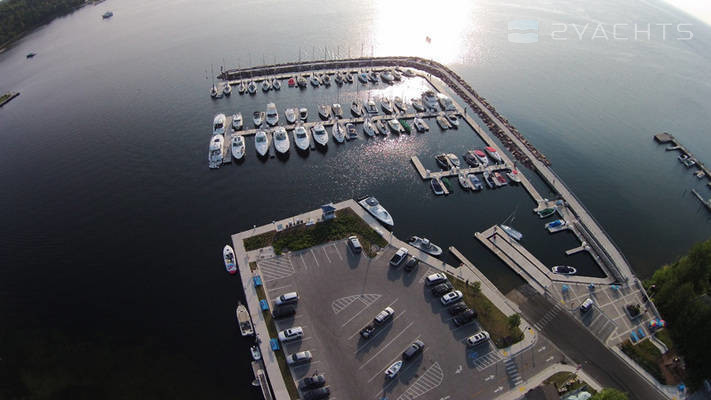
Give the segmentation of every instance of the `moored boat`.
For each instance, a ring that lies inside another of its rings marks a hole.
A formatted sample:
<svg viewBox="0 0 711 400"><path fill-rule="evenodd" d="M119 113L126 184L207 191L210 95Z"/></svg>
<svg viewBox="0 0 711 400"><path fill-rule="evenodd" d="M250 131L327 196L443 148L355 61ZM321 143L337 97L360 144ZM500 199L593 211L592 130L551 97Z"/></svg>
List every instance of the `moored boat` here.
<svg viewBox="0 0 711 400"><path fill-rule="evenodd" d="M326 146L328 142L328 134L322 123L318 123L311 128L314 142L322 146Z"/></svg>
<svg viewBox="0 0 711 400"><path fill-rule="evenodd" d="M482 166L486 167L489 163L489 161L486 155L483 151L479 150L475 150L473 151L474 155L481 165Z"/></svg>
<svg viewBox="0 0 711 400"><path fill-rule="evenodd" d="M436 120L441 129L446 130L450 128L450 125L448 121L444 116L440 115L438 116L437 116Z"/></svg>
<svg viewBox="0 0 711 400"><path fill-rule="evenodd" d="M248 93L252 95L256 94L257 86L255 82L254 81L250 81L247 87L247 89Z"/></svg>
<svg viewBox="0 0 711 400"><path fill-rule="evenodd" d="M233 134L231 141L231 153L234 158L238 160L242 159L245 154L245 145L244 136L237 134Z"/></svg>
<svg viewBox="0 0 711 400"><path fill-rule="evenodd" d="M568 275L573 275L577 273L577 271L574 267L568 266L555 266L551 268L552 272L557 274Z"/></svg>
<svg viewBox="0 0 711 400"><path fill-rule="evenodd" d="M502 225L499 225L504 231L506 233L511 237L516 240L519 241L523 238L523 234L510 226L501 224Z"/></svg>
<svg viewBox="0 0 711 400"><path fill-rule="evenodd" d="M374 217L386 226L390 227L394 226L394 222L392 217L388 211L381 205L375 197L369 196L357 202L368 211Z"/></svg>
<svg viewBox="0 0 711 400"><path fill-rule="evenodd" d="M435 159L437 163L442 169L447 170L451 169L452 165L450 164L449 159L445 153L440 153L435 156Z"/></svg>
<svg viewBox="0 0 711 400"><path fill-rule="evenodd" d="M342 123L341 122L337 122L333 124L332 130L332 134L337 143L344 143L345 139L345 129Z"/></svg>
<svg viewBox="0 0 711 400"><path fill-rule="evenodd" d="M239 113L235 113L232 117L232 128L236 131L241 130L243 127L243 118L241 112L237 112Z"/></svg>
<svg viewBox="0 0 711 400"><path fill-rule="evenodd" d="M492 147L488 146L485 149L487 153L491 157L493 161L497 163L501 163L502 159L500 155L496 149Z"/></svg>
<svg viewBox="0 0 711 400"><path fill-rule="evenodd" d="M367 103L366 104L366 112L369 114L378 114L378 110L376 102L372 99L369 99Z"/></svg>
<svg viewBox="0 0 711 400"><path fill-rule="evenodd" d="M307 121L308 117L308 109L304 107L299 109L299 119L302 121Z"/></svg>
<svg viewBox="0 0 711 400"><path fill-rule="evenodd" d="M484 171L482 174L485 182L490 189L492 189L496 186L493 179L488 171Z"/></svg>
<svg viewBox="0 0 711 400"><path fill-rule="evenodd" d="M384 96L381 100L381 107L383 111L387 114L392 114L393 112L393 107L392 103L388 97Z"/></svg>
<svg viewBox="0 0 711 400"><path fill-rule="evenodd" d="M483 189L483 185L480 179L474 173L470 173L466 175L470 182L470 184L473 190L478 191L482 189Z"/></svg>
<svg viewBox="0 0 711 400"><path fill-rule="evenodd" d="M293 124L296 120L296 115L297 110L293 108L287 108L285 111L285 117L287 121L288 124Z"/></svg>
<svg viewBox="0 0 711 400"><path fill-rule="evenodd" d="M298 76L296 80L298 87L303 89L307 87L307 84L308 82L306 78L302 76Z"/></svg>
<svg viewBox="0 0 711 400"><path fill-rule="evenodd" d="M238 325L242 336L250 336L254 334L253 326L251 320L249 313L246 307L240 303L236 309L236 316L238 321Z"/></svg>
<svg viewBox="0 0 711 400"><path fill-rule="evenodd" d="M416 98L412 98L414 99L411 99L411 103L414 109L418 112L423 112L425 111L425 107L421 99Z"/></svg>
<svg viewBox="0 0 711 400"><path fill-rule="evenodd" d="M434 178L430 180L430 183L433 191L435 195L444 195L444 191L442 186L438 179Z"/></svg>
<svg viewBox="0 0 711 400"><path fill-rule="evenodd" d="M281 84L279 80L275 78L274 78L271 83L272 88L275 90L280 90L281 88Z"/></svg>
<svg viewBox="0 0 711 400"><path fill-rule="evenodd" d="M564 229L566 229L566 225L567 223L566 221L562 219L558 219L545 224L544 226L549 232L554 233Z"/></svg>
<svg viewBox="0 0 711 400"><path fill-rule="evenodd" d="M296 80L292 77L290 77L287 82L289 87L293 87L296 86Z"/></svg>
<svg viewBox="0 0 711 400"><path fill-rule="evenodd" d="M272 88L271 83L268 79L264 79L262 82L262 90L263 92L267 92Z"/></svg>
<svg viewBox="0 0 711 400"><path fill-rule="evenodd" d="M227 272L232 275L236 274L237 271L235 255L234 251L231 246L225 245L223 249L223 259Z"/></svg>
<svg viewBox="0 0 711 400"><path fill-rule="evenodd" d="M457 156L453 153L447 153L446 155L451 165L456 168L460 167L461 164L460 161Z"/></svg>
<svg viewBox="0 0 711 400"><path fill-rule="evenodd" d="M254 345L250 347L250 351L253 359L255 361L257 361L261 359L261 353L258 346L256 345Z"/></svg>
<svg viewBox="0 0 711 400"><path fill-rule="evenodd" d="M408 239L408 244L421 250L429 254L434 256L438 256L442 254L442 248L430 242L430 240L426 238L421 238L417 236L413 236Z"/></svg>
<svg viewBox="0 0 711 400"><path fill-rule="evenodd" d="M412 130L408 122L404 119L400 119L398 120L403 129L404 133L410 134Z"/></svg>
<svg viewBox="0 0 711 400"><path fill-rule="evenodd" d="M255 148L258 155L262 157L266 156L268 153L270 144L269 135L264 131L258 131L255 135Z"/></svg>
<svg viewBox="0 0 711 400"><path fill-rule="evenodd" d="M357 132L355 126L351 123L347 123L345 127L346 129L346 139L348 140L352 140L357 138Z"/></svg>
<svg viewBox="0 0 711 400"><path fill-rule="evenodd" d="M429 126L425 123L423 119L418 117L414 117L413 124L418 132L424 132L429 131Z"/></svg>
<svg viewBox="0 0 711 400"><path fill-rule="evenodd" d="M468 150L463 156L465 162L472 167L478 167L479 165L479 160L476 155L475 155L473 150Z"/></svg>
<svg viewBox="0 0 711 400"><path fill-rule="evenodd" d="M332 113L335 118L343 118L343 113L342 106L338 103L334 103L331 108L332 109Z"/></svg>
<svg viewBox="0 0 711 400"><path fill-rule="evenodd" d="M232 90L231 86L229 82L225 82L225 83L222 90L224 95L229 96L231 95Z"/></svg>
<svg viewBox="0 0 711 400"><path fill-rule="evenodd" d="M549 207L542 210L537 211L538 216L543 219L544 218L546 218L554 214L557 210L557 208L555 207Z"/></svg>
<svg viewBox="0 0 711 400"><path fill-rule="evenodd" d="M213 135L210 142L209 149L209 155L208 159L209 163L209 168L214 169L219 168L223 161L223 155L224 135Z"/></svg>
<svg viewBox="0 0 711 400"><path fill-rule="evenodd" d="M508 183L502 174L498 172L494 172L493 175L494 181L496 185L500 187L508 184Z"/></svg>
<svg viewBox="0 0 711 400"><path fill-rule="evenodd" d="M253 120L254 126L258 128L259 127L263 124L264 120L265 120L266 114L265 112L255 111L253 114Z"/></svg>
<svg viewBox="0 0 711 400"><path fill-rule="evenodd" d="M463 190L470 190L471 188L470 183L466 176L461 170L458 174L458 179L459 183Z"/></svg>
<svg viewBox="0 0 711 400"><path fill-rule="evenodd" d="M307 130L301 125L299 125L293 130L294 142L298 150L305 151L309 150L310 144L310 140Z"/></svg>
<svg viewBox="0 0 711 400"><path fill-rule="evenodd" d="M362 116L364 111L363 107L363 103L361 99L356 99L352 101L351 106L351 111L352 115L356 117L360 117Z"/></svg>
<svg viewBox="0 0 711 400"><path fill-rule="evenodd" d="M226 117L225 114L220 113L215 116L213 120L213 135L223 135L225 132Z"/></svg>
<svg viewBox="0 0 711 400"><path fill-rule="evenodd" d="M274 103L269 103L267 104L266 113L266 121L269 126L275 126L278 122L279 118L277 109Z"/></svg>
<svg viewBox="0 0 711 400"><path fill-rule="evenodd" d="M521 174L516 168L512 169L508 172L506 174L512 182L520 183L521 181Z"/></svg>
<svg viewBox="0 0 711 400"><path fill-rule="evenodd" d="M403 112L405 112L407 111L407 107L403 100L400 96L395 96L393 102L396 108Z"/></svg>
<svg viewBox="0 0 711 400"><path fill-rule="evenodd" d="M273 134L273 138L274 146L276 151L281 154L285 154L289 152L290 146L290 141L287 134L286 129L280 126L275 129Z"/></svg>
<svg viewBox="0 0 711 400"><path fill-rule="evenodd" d="M240 95L244 94L247 90L247 86L244 81L241 81L238 86L238 91Z"/></svg>
<svg viewBox="0 0 711 400"><path fill-rule="evenodd" d="M388 120L388 125L391 131L395 133L400 133L404 130L403 129L401 125L397 119L393 118L393 119Z"/></svg>
<svg viewBox="0 0 711 400"><path fill-rule="evenodd" d="M383 121L379 119L375 121L375 125L379 133L386 136L389 134L389 130L386 125L382 122Z"/></svg>
<svg viewBox="0 0 711 400"><path fill-rule="evenodd" d="M459 121L456 115L452 113L447 113L446 116L447 120L452 128L457 129L459 126Z"/></svg>
<svg viewBox="0 0 711 400"><path fill-rule="evenodd" d="M320 105L319 108L319 115L321 119L326 120L330 118L331 114L331 106L329 105Z"/></svg>
<svg viewBox="0 0 711 400"><path fill-rule="evenodd" d="M366 118L363 125L363 130L366 135L372 137L375 135L375 129L376 129L370 119Z"/></svg>

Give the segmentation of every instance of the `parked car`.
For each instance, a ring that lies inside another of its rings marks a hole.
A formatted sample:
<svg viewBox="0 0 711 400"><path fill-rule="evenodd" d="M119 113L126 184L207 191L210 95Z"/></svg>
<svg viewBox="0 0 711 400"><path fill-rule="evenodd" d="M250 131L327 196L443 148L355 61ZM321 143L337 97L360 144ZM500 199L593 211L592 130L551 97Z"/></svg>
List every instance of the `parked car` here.
<svg viewBox="0 0 711 400"><path fill-rule="evenodd" d="M399 267L407 256L408 252L408 250L404 248L400 248L392 257L390 261L390 265L395 267Z"/></svg>
<svg viewBox="0 0 711 400"><path fill-rule="evenodd" d="M295 292L290 292L284 294L280 296L275 300L275 304L278 306L286 304L294 304L298 302L298 294Z"/></svg>
<svg viewBox="0 0 711 400"><path fill-rule="evenodd" d="M327 387L323 387L308 392L303 395L303 399L306 400L315 400L324 399L330 396L330 389Z"/></svg>
<svg viewBox="0 0 711 400"><path fill-rule="evenodd" d="M457 315L464 311L468 309L467 305L463 302L458 302L449 307L448 311L450 315Z"/></svg>
<svg viewBox="0 0 711 400"><path fill-rule="evenodd" d="M592 309L594 303L592 299L588 298L581 304L580 308L580 312L582 313L586 313L591 309Z"/></svg>
<svg viewBox="0 0 711 400"><path fill-rule="evenodd" d="M309 362L312 358L310 351L302 351L289 355L286 360L289 365L297 365Z"/></svg>
<svg viewBox="0 0 711 400"><path fill-rule="evenodd" d="M469 347L473 347L486 342L489 340L490 336L488 332L482 330L482 331L479 332L473 335L468 337L465 341L466 345Z"/></svg>
<svg viewBox="0 0 711 400"><path fill-rule="evenodd" d="M288 317L293 315L297 312L295 306L291 305L284 305L286 306L275 307L273 311L272 312L272 318L275 319L279 319Z"/></svg>
<svg viewBox="0 0 711 400"><path fill-rule="evenodd" d="M431 290L432 294L435 296L441 296L446 293L450 292L453 288L453 286L448 282L444 282L434 286Z"/></svg>
<svg viewBox="0 0 711 400"><path fill-rule="evenodd" d="M426 286L432 286L440 284L447 281L447 277L442 273L435 273L430 275L425 278L425 282Z"/></svg>
<svg viewBox="0 0 711 400"><path fill-rule="evenodd" d="M374 322L379 325L383 324L394 316L394 309L390 307L386 307L386 308L379 313L378 313L374 319Z"/></svg>
<svg viewBox="0 0 711 400"><path fill-rule="evenodd" d="M472 321L477 317L477 313L474 310L468 309L462 312L454 318L453 319L454 325L459 326L464 325Z"/></svg>
<svg viewBox="0 0 711 400"><path fill-rule="evenodd" d="M421 340L417 340L411 344L403 353L402 356L405 361L411 360L423 351L425 344Z"/></svg>
<svg viewBox="0 0 711 400"><path fill-rule="evenodd" d="M362 247L357 237L358 236L349 236L347 240L348 246L354 254L360 254L362 251Z"/></svg>
<svg viewBox="0 0 711 400"><path fill-rule="evenodd" d="M289 328L282 331L278 333L278 337L281 342L290 342L299 339L303 337L303 331L302 327L298 326L297 327Z"/></svg>
<svg viewBox="0 0 711 400"><path fill-rule="evenodd" d="M326 382L324 375L315 373L311 376L306 377L301 380L301 388L305 390L312 389L324 386Z"/></svg>
<svg viewBox="0 0 711 400"><path fill-rule="evenodd" d="M418 259L414 257L410 257L405 264L404 269L405 271L409 272L416 268L419 262L419 260Z"/></svg>
<svg viewBox="0 0 711 400"><path fill-rule="evenodd" d="M455 302L459 301L463 296L462 292L458 290L454 291L452 291L445 294L441 297L441 303L446 306L447 305L453 304Z"/></svg>
<svg viewBox="0 0 711 400"><path fill-rule="evenodd" d="M360 335L364 338L366 339L370 338L374 331L375 331L375 327L373 324L369 324L360 331Z"/></svg>

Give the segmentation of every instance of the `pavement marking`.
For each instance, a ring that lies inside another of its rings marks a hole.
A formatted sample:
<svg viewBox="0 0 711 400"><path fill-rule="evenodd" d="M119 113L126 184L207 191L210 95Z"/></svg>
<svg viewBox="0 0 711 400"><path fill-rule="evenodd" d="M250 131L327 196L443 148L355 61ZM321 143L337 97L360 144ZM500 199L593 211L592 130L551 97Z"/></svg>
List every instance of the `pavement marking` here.
<svg viewBox="0 0 711 400"><path fill-rule="evenodd" d="M292 370L294 370L298 369L302 367L309 367L315 364L321 363L320 362L318 359L317 361L313 361L295 366L291 366ZM312 352L314 351L312 350L311 350Z"/></svg>
<svg viewBox="0 0 711 400"><path fill-rule="evenodd" d="M278 291L285 288L293 286L291 285L293 284L288 284L286 285L274 288L270 288L269 291L271 292Z"/></svg>
<svg viewBox="0 0 711 400"><path fill-rule="evenodd" d="M324 247L320 248L322 249L325 256L328 260L329 263L333 263L332 262L326 251L326 248Z"/></svg>
<svg viewBox="0 0 711 400"><path fill-rule="evenodd" d="M428 267L428 268L418 282L423 284L427 276L432 274L433 273L438 272L438 270L431 268L433 267Z"/></svg>
<svg viewBox="0 0 711 400"><path fill-rule="evenodd" d="M365 362L360 365L359 370L363 369L367 364L375 358L391 344L401 336L410 327L414 324L414 321L412 321L397 335L386 344L377 352L369 359ZM413 341L419 339L420 337L421 336L417 336ZM358 355L358 351L354 354ZM407 347L403 350L404 352L407 348Z"/></svg>
<svg viewBox="0 0 711 400"><path fill-rule="evenodd" d="M501 360L501 356L495 351L491 351L481 356L476 358L473 363L474 363L476 370L480 372L497 363Z"/></svg>
<svg viewBox="0 0 711 400"><path fill-rule="evenodd" d="M336 243L331 243L332 247L336 250L336 253L341 261L343 261L343 257L342 257L338 248L335 244Z"/></svg>
<svg viewBox="0 0 711 400"><path fill-rule="evenodd" d="M320 264L317 259L314 250L313 252L313 248L311 248L310 251L312 255L313 256L317 266L320 266Z"/></svg>
<svg viewBox="0 0 711 400"><path fill-rule="evenodd" d="M308 270L308 267L304 259L303 254L302 252L301 254L299 254L300 257L304 266L305 270Z"/></svg>
<svg viewBox="0 0 711 400"><path fill-rule="evenodd" d="M258 261L258 265L264 282L267 282L288 277L294 274L295 270L291 261L288 257L278 257L274 258Z"/></svg>
<svg viewBox="0 0 711 400"><path fill-rule="evenodd" d="M331 305L333 310L334 314L338 314L357 300L362 301L360 302L367 306L377 301L381 296L380 294L362 294L360 295L354 295L350 296L342 297L333 301Z"/></svg>
<svg viewBox="0 0 711 400"><path fill-rule="evenodd" d="M362 345L357 348L357 352L355 353L359 352L372 341L372 339L376 338L378 336L383 332L384 332L384 326L383 326L378 329L376 334L370 338ZM390 324L394 324L395 319L396 320L401 316L405 314L405 311L401 313L392 320L391 319ZM357 332L356 333L360 333L360 330Z"/></svg>
<svg viewBox="0 0 711 400"><path fill-rule="evenodd" d="M431 366L411 385L407 389L404 393L397 398L397 400L413 400L440 386L444 378L444 374L439 364L436 362Z"/></svg>
<svg viewBox="0 0 711 400"><path fill-rule="evenodd" d="M371 322L368 322L360 328L353 334L348 338L348 340L352 339L355 336L360 333L361 330ZM364 308L349 320L343 325L341 326L343 327L354 318L363 311L369 307L370 306L367 306ZM387 306L385 307L389 307L396 303L399 299L399 297ZM398 319L402 313L404 315L404 311L394 317L393 321Z"/></svg>
<svg viewBox="0 0 711 400"><path fill-rule="evenodd" d="M552 361L554 360L554 356L551 356L544 361L548 362Z"/></svg>

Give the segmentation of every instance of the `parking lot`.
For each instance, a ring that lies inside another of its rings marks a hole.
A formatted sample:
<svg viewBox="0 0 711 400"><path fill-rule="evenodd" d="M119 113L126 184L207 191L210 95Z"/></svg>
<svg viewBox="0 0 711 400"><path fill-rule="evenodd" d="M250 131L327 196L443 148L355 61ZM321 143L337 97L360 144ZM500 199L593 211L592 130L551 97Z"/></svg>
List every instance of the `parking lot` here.
<svg viewBox="0 0 711 400"><path fill-rule="evenodd" d="M300 297L295 316L277 321L277 330L300 326L304 329L303 339L283 346L287 354L309 350L313 357L312 362L291 368L296 381L317 372L324 374L333 399L396 399L435 398L460 399L501 392L522 384L526 378L550 363L561 361L562 355L542 337L530 348L509 360L488 343L468 349L462 341L479 330L476 320L459 328L455 326L446 308L424 285L424 276L438 271L423 263L411 272L389 266L388 261L397 249L387 248L372 260L363 254L354 256L344 242L335 242L286 255L260 260L258 264L269 297L272 301L283 293L297 291ZM413 341L420 339L425 343L424 351L412 360L404 363L398 375L393 380L386 378L385 371ZM395 315L366 340L358 334L385 306L395 309Z"/></svg>

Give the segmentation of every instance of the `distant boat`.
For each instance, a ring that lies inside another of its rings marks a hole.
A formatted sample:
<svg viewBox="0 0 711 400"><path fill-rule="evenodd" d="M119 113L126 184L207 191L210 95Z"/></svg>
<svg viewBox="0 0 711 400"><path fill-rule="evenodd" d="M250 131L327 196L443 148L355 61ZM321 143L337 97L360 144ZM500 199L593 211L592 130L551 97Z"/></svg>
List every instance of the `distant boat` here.
<svg viewBox="0 0 711 400"><path fill-rule="evenodd" d="M332 113L335 118L343 118L343 113L342 106L338 103L334 103L331 108L332 109Z"/></svg>
<svg viewBox="0 0 711 400"><path fill-rule="evenodd" d="M577 271L574 267L568 266L555 266L551 268L551 269L553 273L565 275L573 275L577 273Z"/></svg>
<svg viewBox="0 0 711 400"><path fill-rule="evenodd" d="M232 128L237 131L242 129L243 127L243 117L240 111L237 113L233 114L232 119Z"/></svg>
<svg viewBox="0 0 711 400"><path fill-rule="evenodd" d="M311 128L313 138L316 143L322 146L326 146L328 142L328 134L322 123L318 123Z"/></svg>
<svg viewBox="0 0 711 400"><path fill-rule="evenodd" d="M320 106L319 107L319 116L324 120L326 120L330 118L331 114L331 106L327 105L322 105Z"/></svg>
<svg viewBox="0 0 711 400"><path fill-rule="evenodd" d="M226 117L224 114L220 113L215 116L213 122L213 135L222 135L225 133L225 129Z"/></svg>
<svg viewBox="0 0 711 400"><path fill-rule="evenodd" d="M224 135L213 135L209 147L209 159L208 157L209 164L209 168L214 169L219 168L223 161L223 155Z"/></svg>
<svg viewBox="0 0 711 400"><path fill-rule="evenodd" d="M554 214L557 210L558 209L554 207L550 207L542 210L537 211L538 216L543 219L544 218L546 218Z"/></svg>
<svg viewBox="0 0 711 400"><path fill-rule="evenodd" d="M516 240L519 241L523 238L523 234L511 227L507 225L499 225L507 234Z"/></svg>
<svg viewBox="0 0 711 400"><path fill-rule="evenodd" d="M476 191L483 189L483 185L482 183L477 176L473 173L470 173L466 175L469 180L472 188Z"/></svg>
<svg viewBox="0 0 711 400"><path fill-rule="evenodd" d="M240 303L236 309L236 315L241 334L243 336L250 336L254 334L253 326L251 320L249 313L246 307Z"/></svg>
<svg viewBox="0 0 711 400"><path fill-rule="evenodd" d="M270 143L268 134L264 131L258 131L255 135L255 148L259 156L263 157L266 156L269 150Z"/></svg>
<svg viewBox="0 0 711 400"><path fill-rule="evenodd" d="M280 126L275 129L273 136L274 146L277 152L281 154L285 154L289 152L290 146L290 142L285 127Z"/></svg>
<svg viewBox="0 0 711 400"><path fill-rule="evenodd" d="M426 238L421 238L417 236L413 236L408 239L408 244L434 256L438 256L442 254L442 248L430 242L430 240Z"/></svg>
<svg viewBox="0 0 711 400"><path fill-rule="evenodd" d="M305 128L301 124L293 130L294 142L297 148L302 151L307 151L310 146L310 139L308 133Z"/></svg>
<svg viewBox="0 0 711 400"><path fill-rule="evenodd" d="M255 126L256 127L260 127L263 123L266 117L266 113L265 112L255 111L253 114L253 122Z"/></svg>
<svg viewBox="0 0 711 400"><path fill-rule="evenodd" d="M390 227L394 226L394 222L392 217L386 209L382 207L376 198L372 196L363 199L358 202L364 208L372 215L382 223Z"/></svg>
<svg viewBox="0 0 711 400"><path fill-rule="evenodd" d="M434 178L430 180L430 181L432 189L435 195L443 195L444 191L442 186L438 180L439 179Z"/></svg>
<svg viewBox="0 0 711 400"><path fill-rule="evenodd" d="M231 246L225 245L223 249L223 258L225 266L227 272L233 275L237 273L236 261L234 251Z"/></svg>
<svg viewBox="0 0 711 400"><path fill-rule="evenodd" d="M29 59L35 57L36 55L36 53L32 52L31 52L27 54L26 57L27 58Z"/></svg>
<svg viewBox="0 0 711 400"><path fill-rule="evenodd" d="M112 11L109 11L105 12L102 16L103 19L108 19L112 17L114 15Z"/></svg>

